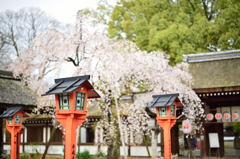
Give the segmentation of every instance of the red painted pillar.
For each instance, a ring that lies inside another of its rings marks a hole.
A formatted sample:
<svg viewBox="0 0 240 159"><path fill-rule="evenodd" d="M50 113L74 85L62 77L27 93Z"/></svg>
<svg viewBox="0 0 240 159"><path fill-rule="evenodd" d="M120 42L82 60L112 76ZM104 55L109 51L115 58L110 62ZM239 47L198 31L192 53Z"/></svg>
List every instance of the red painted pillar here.
<svg viewBox="0 0 240 159"><path fill-rule="evenodd" d="M6 119L6 129L10 132L11 136L11 159L20 159L20 138L22 127L22 118L23 116L24 118L24 113L21 111L17 112L13 117L12 115L12 119ZM19 118L18 117L18 122L15 120L17 120L16 117L17 115L22 117Z"/></svg>
<svg viewBox="0 0 240 159"><path fill-rule="evenodd" d="M10 133L11 135L11 159L19 159L20 157L20 135L21 127L17 126L13 126L11 127L7 127L7 129Z"/></svg>
<svg viewBox="0 0 240 159"><path fill-rule="evenodd" d="M172 154L171 149L171 128L175 125L176 121L176 117L174 116L170 116L170 108L168 108L168 116L164 117L159 117L161 116L157 115L157 123L161 126L163 130L164 140L164 159L171 159ZM157 109L157 113L158 115L158 111Z"/></svg>
<svg viewBox="0 0 240 159"><path fill-rule="evenodd" d="M11 134L11 159L16 159L17 157L17 152L16 154L17 148L17 133L14 127L13 128Z"/></svg>
<svg viewBox="0 0 240 159"><path fill-rule="evenodd" d="M89 82L90 77L91 76L87 75L85 76L81 76L71 77L67 78L55 79L55 85L48 90L44 95L48 95L55 94L56 110L56 120L60 122L63 127L64 127L65 131L64 137L65 141L65 149L64 158L67 159L75 159L76 157L76 130L78 126L79 126L85 121L87 112L87 102L88 98L98 98L100 97L93 87Z"/></svg>
<svg viewBox="0 0 240 159"><path fill-rule="evenodd" d="M164 139L164 158L167 159L171 159L172 154L171 149L171 126L172 124L170 120L167 121L163 124L161 123L163 129Z"/></svg>
<svg viewBox="0 0 240 159"><path fill-rule="evenodd" d="M163 133L164 149L164 159L171 159L172 155L172 151L171 134L171 129L174 125L176 123L176 119L172 118L171 120L171 116L169 119L166 119L167 117L164 119L158 119L157 122L162 128L163 129Z"/></svg>
<svg viewBox="0 0 240 159"><path fill-rule="evenodd" d="M65 140L66 144L65 155L66 159L75 159L76 157L76 132L77 126L78 125L74 124L74 118L68 117L67 119L67 123L68 123L65 128L66 132L65 137L66 135Z"/></svg>
<svg viewBox="0 0 240 159"><path fill-rule="evenodd" d="M76 159L76 145L77 147L76 138L77 137L76 133L78 126L80 126L85 120L86 115L81 116L83 117L75 116L74 114L68 115L64 117L60 117L60 119L57 114L57 119L65 129L65 151L64 153L65 159Z"/></svg>

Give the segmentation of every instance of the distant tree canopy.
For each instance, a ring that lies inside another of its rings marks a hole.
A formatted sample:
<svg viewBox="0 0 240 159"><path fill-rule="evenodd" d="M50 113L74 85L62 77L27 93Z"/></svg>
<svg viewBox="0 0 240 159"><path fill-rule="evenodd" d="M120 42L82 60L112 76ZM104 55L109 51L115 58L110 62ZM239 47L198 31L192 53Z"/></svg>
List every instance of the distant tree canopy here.
<svg viewBox="0 0 240 159"><path fill-rule="evenodd" d="M238 49L240 45L240 11L239 13L240 4L240 0L120 0L111 13L111 19L108 25L109 26L108 31L110 37L115 38L126 38L136 43L140 49L148 51L163 51L170 56L170 64L174 65L177 63L182 61L182 55L187 53L206 52L220 50Z"/></svg>
<svg viewBox="0 0 240 159"><path fill-rule="evenodd" d="M2 65L6 65L17 57L19 57L22 52L29 48L34 38L43 31L50 29L58 29L63 28L62 24L56 20L50 17L43 11L38 8L22 8L22 9L15 11L11 10L7 10L3 12L0 12L0 64Z"/></svg>

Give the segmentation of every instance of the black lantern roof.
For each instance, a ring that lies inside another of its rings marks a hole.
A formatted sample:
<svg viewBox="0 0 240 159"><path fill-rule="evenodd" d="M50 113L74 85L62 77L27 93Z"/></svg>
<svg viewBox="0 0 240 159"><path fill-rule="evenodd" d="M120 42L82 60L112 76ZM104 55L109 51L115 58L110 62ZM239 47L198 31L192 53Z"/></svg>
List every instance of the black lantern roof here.
<svg viewBox="0 0 240 159"><path fill-rule="evenodd" d="M149 106L147 107L163 107L173 105L173 103L176 99L178 103L179 101L178 96L179 96L178 92L177 94L173 94L157 95L153 95L152 98L153 96L153 101L147 105Z"/></svg>
<svg viewBox="0 0 240 159"><path fill-rule="evenodd" d="M19 111L22 110L22 107L10 107L6 109L0 116L0 118L12 117L14 115Z"/></svg>
<svg viewBox="0 0 240 159"><path fill-rule="evenodd" d="M98 98L100 97L98 93L94 90L93 86L89 83L90 76L88 75L84 75L86 76L78 76L74 77L64 78L55 79L55 84L44 94L43 95L60 94L64 93L68 93L72 92L82 86L83 86L89 90L88 98Z"/></svg>

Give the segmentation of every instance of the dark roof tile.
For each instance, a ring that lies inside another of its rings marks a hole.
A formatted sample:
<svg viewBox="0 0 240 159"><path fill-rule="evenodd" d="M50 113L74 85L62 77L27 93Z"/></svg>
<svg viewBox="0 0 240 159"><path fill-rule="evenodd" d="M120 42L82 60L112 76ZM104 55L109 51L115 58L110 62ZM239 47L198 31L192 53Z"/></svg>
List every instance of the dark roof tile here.
<svg viewBox="0 0 240 159"><path fill-rule="evenodd" d="M147 105L149 106L147 107L160 107L169 106L173 104L173 103L179 95L180 94L166 94L164 95L154 95L153 97L153 101Z"/></svg>
<svg viewBox="0 0 240 159"><path fill-rule="evenodd" d="M4 118L13 116L13 115L22 109L22 107L8 107L10 108L6 108L8 109L4 111L0 116L0 118Z"/></svg>
<svg viewBox="0 0 240 159"><path fill-rule="evenodd" d="M88 75L84 75L86 76L80 76L64 78L55 79L55 84L44 94L43 95L60 94L65 93L69 93L74 91L83 85L86 86L89 91L88 97L91 98L98 98L100 97L97 92L93 89L93 87L89 82L90 76Z"/></svg>

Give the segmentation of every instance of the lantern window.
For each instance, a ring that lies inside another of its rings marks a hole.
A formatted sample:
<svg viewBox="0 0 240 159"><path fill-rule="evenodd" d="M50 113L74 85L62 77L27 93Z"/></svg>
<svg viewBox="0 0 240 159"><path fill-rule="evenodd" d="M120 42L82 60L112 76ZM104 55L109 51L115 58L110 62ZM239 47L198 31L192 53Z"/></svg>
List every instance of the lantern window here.
<svg viewBox="0 0 240 159"><path fill-rule="evenodd" d="M171 105L170 109L171 107L171 116L175 116L175 106L173 105Z"/></svg>
<svg viewBox="0 0 240 159"><path fill-rule="evenodd" d="M12 124L12 117L8 117L8 124Z"/></svg>
<svg viewBox="0 0 240 159"><path fill-rule="evenodd" d="M17 115L15 117L15 122L16 124L20 124L21 120L21 116Z"/></svg>
<svg viewBox="0 0 240 159"><path fill-rule="evenodd" d="M167 116L167 112L166 107L160 107L159 109L159 113L160 117L164 117Z"/></svg>
<svg viewBox="0 0 240 159"><path fill-rule="evenodd" d="M59 97L59 105L61 110L69 110L70 106L69 105L69 94L60 94Z"/></svg>
<svg viewBox="0 0 240 159"><path fill-rule="evenodd" d="M84 105L85 97L85 93L79 92L77 92L76 95L76 104L75 109L78 110L84 110Z"/></svg>

